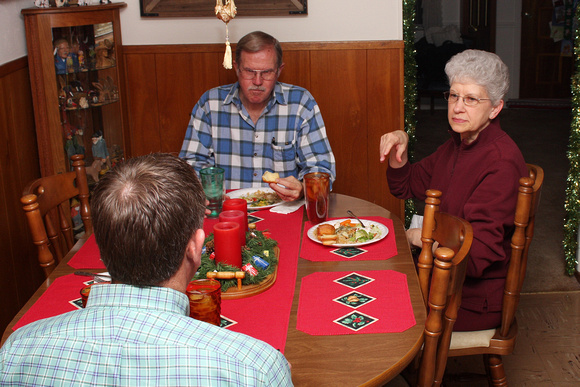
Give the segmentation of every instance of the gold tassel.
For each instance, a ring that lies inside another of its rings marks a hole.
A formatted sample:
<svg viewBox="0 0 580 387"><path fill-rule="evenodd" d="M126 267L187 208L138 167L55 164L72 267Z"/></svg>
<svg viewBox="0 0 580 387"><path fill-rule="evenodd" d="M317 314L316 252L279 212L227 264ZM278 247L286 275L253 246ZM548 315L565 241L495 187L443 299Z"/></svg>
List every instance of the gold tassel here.
<svg viewBox="0 0 580 387"><path fill-rule="evenodd" d="M232 69L232 54L230 44L228 40L226 40L226 49L224 57L223 65L225 69Z"/></svg>

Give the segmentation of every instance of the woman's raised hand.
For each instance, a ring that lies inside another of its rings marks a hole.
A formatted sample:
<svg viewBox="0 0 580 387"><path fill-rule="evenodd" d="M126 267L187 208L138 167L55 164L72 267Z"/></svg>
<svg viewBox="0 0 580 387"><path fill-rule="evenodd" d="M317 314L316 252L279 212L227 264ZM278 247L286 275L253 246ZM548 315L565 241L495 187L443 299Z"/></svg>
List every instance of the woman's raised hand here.
<svg viewBox="0 0 580 387"><path fill-rule="evenodd" d="M380 147L380 162L384 162L389 155L389 163L391 167L396 168L402 167L407 161L407 154L409 138L406 132L400 130L395 131L384 134L381 138Z"/></svg>

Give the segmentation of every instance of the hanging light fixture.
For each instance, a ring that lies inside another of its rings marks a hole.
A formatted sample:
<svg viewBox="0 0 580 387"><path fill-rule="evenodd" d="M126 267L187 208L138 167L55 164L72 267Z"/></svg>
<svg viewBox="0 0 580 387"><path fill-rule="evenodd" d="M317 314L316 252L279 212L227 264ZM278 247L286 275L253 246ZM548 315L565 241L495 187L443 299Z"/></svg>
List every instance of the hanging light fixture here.
<svg viewBox="0 0 580 387"><path fill-rule="evenodd" d="M235 4L233 0L216 0L216 5L215 10L216 16L226 24L226 49L223 64L224 68L228 69L232 69L232 55L229 41L228 22L236 16L237 12Z"/></svg>

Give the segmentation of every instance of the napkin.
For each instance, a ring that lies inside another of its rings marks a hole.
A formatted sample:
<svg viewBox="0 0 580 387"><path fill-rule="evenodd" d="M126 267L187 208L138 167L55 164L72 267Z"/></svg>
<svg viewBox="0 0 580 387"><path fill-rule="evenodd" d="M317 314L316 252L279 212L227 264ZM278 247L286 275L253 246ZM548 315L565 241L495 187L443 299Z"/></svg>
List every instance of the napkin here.
<svg viewBox="0 0 580 387"><path fill-rule="evenodd" d="M417 215L418 214L413 214L409 228L409 229L416 228L422 228L423 220L423 216Z"/></svg>
<svg viewBox="0 0 580 387"><path fill-rule="evenodd" d="M292 213L299 209L303 204L304 206L304 199L290 202L286 202L277 206L271 207L270 212L283 214L287 214Z"/></svg>

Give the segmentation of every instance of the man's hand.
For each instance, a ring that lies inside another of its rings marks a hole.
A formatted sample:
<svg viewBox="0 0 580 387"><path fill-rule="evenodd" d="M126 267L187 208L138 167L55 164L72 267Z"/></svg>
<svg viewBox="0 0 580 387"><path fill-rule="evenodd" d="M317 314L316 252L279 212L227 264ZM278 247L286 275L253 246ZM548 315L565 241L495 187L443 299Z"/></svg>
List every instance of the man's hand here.
<svg viewBox="0 0 580 387"><path fill-rule="evenodd" d="M303 186L301 182L293 176L287 176L289 177L281 178L277 179L276 183L270 183L269 185L278 195L281 199L288 202L297 200L303 197Z"/></svg>
<svg viewBox="0 0 580 387"><path fill-rule="evenodd" d="M205 204L206 208L205 209L204 218L208 218L206 217L211 214L211 210L208 208L209 204L209 200L207 199L205 199Z"/></svg>

